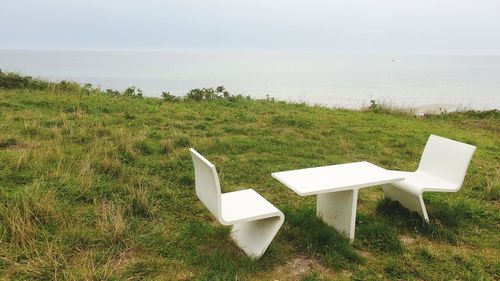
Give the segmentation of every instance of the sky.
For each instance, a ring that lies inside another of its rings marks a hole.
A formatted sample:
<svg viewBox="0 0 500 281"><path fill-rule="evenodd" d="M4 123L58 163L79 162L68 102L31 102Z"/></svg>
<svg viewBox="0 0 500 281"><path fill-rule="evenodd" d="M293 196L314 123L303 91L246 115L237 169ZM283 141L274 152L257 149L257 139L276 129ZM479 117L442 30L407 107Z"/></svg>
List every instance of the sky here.
<svg viewBox="0 0 500 281"><path fill-rule="evenodd" d="M157 50L290 51L348 53L474 54L500 54L500 0L303 0L180 0L176 1L164 0L0 0L0 18L3 27L0 36L0 49L60 49Z"/></svg>

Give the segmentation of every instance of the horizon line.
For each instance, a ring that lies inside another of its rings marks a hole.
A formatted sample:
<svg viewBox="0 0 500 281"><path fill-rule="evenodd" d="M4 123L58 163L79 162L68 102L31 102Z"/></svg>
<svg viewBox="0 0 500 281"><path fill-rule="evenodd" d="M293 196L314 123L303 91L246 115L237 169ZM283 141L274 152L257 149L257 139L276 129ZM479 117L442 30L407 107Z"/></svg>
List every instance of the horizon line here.
<svg viewBox="0 0 500 281"><path fill-rule="evenodd" d="M273 48L267 49L241 49L237 50L233 49L215 48L208 48L204 49L198 48L85 48L63 47L0 47L0 51L33 51L78 52L156 52L201 53L281 53L320 54L353 55L428 55L432 56L436 55L445 56L500 56L500 52L497 53L493 52L441 52L437 51L433 52L420 52L398 51L338 51L321 49L313 50L287 49L277 49Z"/></svg>

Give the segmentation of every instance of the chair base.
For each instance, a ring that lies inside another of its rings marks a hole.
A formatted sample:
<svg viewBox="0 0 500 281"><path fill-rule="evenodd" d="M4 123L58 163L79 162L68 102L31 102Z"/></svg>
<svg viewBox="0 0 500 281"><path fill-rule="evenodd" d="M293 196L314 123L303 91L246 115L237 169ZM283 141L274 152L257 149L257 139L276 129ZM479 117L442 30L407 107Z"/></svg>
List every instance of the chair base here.
<svg viewBox="0 0 500 281"><path fill-rule="evenodd" d="M418 213L427 223L429 220L425 205L423 200L422 193L416 195L412 193L407 192L401 189L390 184L385 184L387 185L383 185L383 190L386 196L391 200L399 202L402 206L411 211Z"/></svg>
<svg viewBox="0 0 500 281"><path fill-rule="evenodd" d="M240 248L249 256L253 258L260 258L266 250L282 225L284 221L284 215L280 213L274 216L262 219L239 223L232 226L231 237Z"/></svg>

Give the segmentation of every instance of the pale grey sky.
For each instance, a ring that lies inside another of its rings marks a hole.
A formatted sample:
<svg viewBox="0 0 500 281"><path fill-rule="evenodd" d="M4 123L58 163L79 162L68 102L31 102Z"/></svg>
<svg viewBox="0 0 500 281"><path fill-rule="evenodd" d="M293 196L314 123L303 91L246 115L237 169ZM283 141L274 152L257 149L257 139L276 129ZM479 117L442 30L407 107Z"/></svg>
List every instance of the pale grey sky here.
<svg viewBox="0 0 500 281"><path fill-rule="evenodd" d="M0 48L61 49L167 49L212 50L262 50L313 51L347 53L500 54L500 0L347 0L343 1L325 0L180 0L43 0L0 0L0 17L2 24L2 31L0 35Z"/></svg>

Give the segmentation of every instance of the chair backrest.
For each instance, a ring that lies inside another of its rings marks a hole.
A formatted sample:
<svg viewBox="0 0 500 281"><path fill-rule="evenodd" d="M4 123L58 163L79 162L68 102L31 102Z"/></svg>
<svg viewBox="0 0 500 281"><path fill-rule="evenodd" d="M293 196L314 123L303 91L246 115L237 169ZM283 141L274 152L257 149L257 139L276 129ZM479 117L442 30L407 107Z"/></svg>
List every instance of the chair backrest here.
<svg viewBox="0 0 500 281"><path fill-rule="evenodd" d="M455 189L460 189L466 174L469 164L476 149L475 146L434 135L431 135L426 143L419 166L417 170L444 180L453 184Z"/></svg>
<svg viewBox="0 0 500 281"><path fill-rule="evenodd" d="M192 148L188 151L190 151L192 159L194 165L195 175L195 187L197 196L207 208L217 219L221 219L221 191L219 179L214 165L205 158L195 150Z"/></svg>

